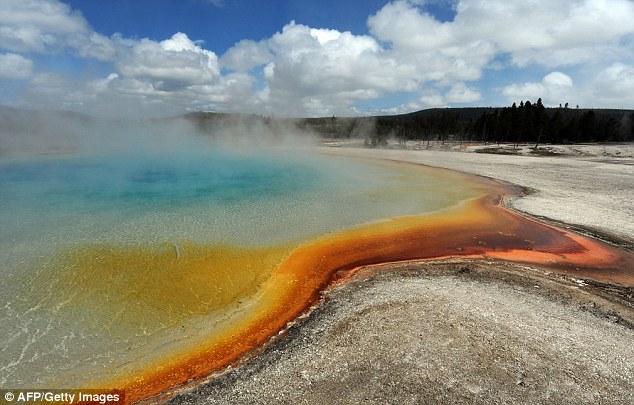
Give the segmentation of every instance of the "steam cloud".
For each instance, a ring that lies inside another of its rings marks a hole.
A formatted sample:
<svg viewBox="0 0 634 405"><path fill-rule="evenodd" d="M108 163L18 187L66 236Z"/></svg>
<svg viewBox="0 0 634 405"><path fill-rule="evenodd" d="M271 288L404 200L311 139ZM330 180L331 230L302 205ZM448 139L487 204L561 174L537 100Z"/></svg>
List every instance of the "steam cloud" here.
<svg viewBox="0 0 634 405"><path fill-rule="evenodd" d="M198 113L159 119L109 119L62 111L31 111L0 107L0 157L15 157L51 155L79 155L92 156L145 154L175 156L180 154L203 153L214 148L226 148L247 150L271 148L309 147L315 144L317 137L309 130L300 128L294 119L277 119L247 114L226 114Z"/></svg>

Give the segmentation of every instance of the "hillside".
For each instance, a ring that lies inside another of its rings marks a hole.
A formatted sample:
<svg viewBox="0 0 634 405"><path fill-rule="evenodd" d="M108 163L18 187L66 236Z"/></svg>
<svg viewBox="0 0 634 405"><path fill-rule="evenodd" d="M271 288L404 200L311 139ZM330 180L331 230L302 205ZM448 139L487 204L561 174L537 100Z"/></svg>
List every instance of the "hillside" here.
<svg viewBox="0 0 634 405"><path fill-rule="evenodd" d="M527 102L507 107L434 108L400 115L355 117L287 118L268 117L252 114L197 112L169 118L127 122L139 126L151 124L162 126L182 120L191 123L200 132L207 135L214 135L222 132L225 137L238 127L240 132L301 133L328 139L364 139L368 146L380 146L386 144L388 139L404 143L410 140L448 140L472 142L537 143L622 142L634 142L634 109L597 109L545 108L539 99L536 103ZM0 106L0 149L10 148L17 143L26 143L28 138L39 139L43 146L54 138L81 139L86 131L93 127L110 128L124 123L104 120L75 112L63 111L33 111Z"/></svg>
<svg viewBox="0 0 634 405"><path fill-rule="evenodd" d="M634 140L634 110L598 109L544 108L539 101L533 105L529 102L509 107L436 108L398 115L355 118L315 118L299 120L300 126L314 131L323 136L334 138L367 137L370 145L381 145L391 138L404 142L408 140L449 140L507 142L515 143L524 142L576 143L581 142L626 142Z"/></svg>

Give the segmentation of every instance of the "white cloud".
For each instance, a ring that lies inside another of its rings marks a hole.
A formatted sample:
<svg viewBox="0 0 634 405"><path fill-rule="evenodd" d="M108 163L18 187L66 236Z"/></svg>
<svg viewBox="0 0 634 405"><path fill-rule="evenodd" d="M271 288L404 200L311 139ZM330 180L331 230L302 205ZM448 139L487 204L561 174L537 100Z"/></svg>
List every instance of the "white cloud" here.
<svg viewBox="0 0 634 405"><path fill-rule="evenodd" d="M434 62L439 66L451 66L450 59L460 60L462 65L478 70L490 62L495 54L509 53L514 64L524 66L530 63L537 63L552 67L586 62L597 57L597 53L610 53L622 37L634 34L634 3L630 0L576 0L552 1L462 0L457 2L455 20L443 23L423 11L413 1L399 0L390 3L369 19L369 28L377 38L390 44L393 50L415 56L433 57L441 60L446 59L445 63Z"/></svg>
<svg viewBox="0 0 634 405"><path fill-rule="evenodd" d="M456 83L443 93L441 89L427 89L422 91L422 95L416 101L408 103L401 108L404 108L403 112L427 108L440 107L446 107L454 105L457 103L471 103L482 99L482 95L478 90L468 86L464 83Z"/></svg>
<svg viewBox="0 0 634 405"><path fill-rule="evenodd" d="M543 78L541 82L528 82L521 84L514 84L506 87L501 91L509 100L515 102L521 100L536 100L541 97L545 105L556 105L567 102L573 99L576 91L573 81L571 77L561 72L551 72Z"/></svg>
<svg viewBox="0 0 634 405"><path fill-rule="evenodd" d="M399 0L387 4L375 15L369 18L368 23L372 33L378 38L392 44L395 48L416 51L432 50L455 44L454 32L451 23L442 23L427 13L421 11L413 2Z"/></svg>
<svg viewBox="0 0 634 405"><path fill-rule="evenodd" d="M121 41L129 47L115 63L117 71L122 77L149 81L157 90L170 91L185 88L192 85L212 82L218 78L220 74L217 56L212 52L202 48L188 38L186 34L176 33L169 39L160 42L144 39L137 41Z"/></svg>
<svg viewBox="0 0 634 405"><path fill-rule="evenodd" d="M33 62L29 59L17 54L10 53L2 54L0 52L0 79L28 79L32 74L33 66Z"/></svg>
<svg viewBox="0 0 634 405"><path fill-rule="evenodd" d="M413 103L409 105L414 109L420 109L428 107L442 107L447 105L444 97L440 93L434 92L426 92L419 99L420 103Z"/></svg>
<svg viewBox="0 0 634 405"><path fill-rule="evenodd" d="M441 22L422 10L412 1L399 0L389 3L368 20L369 29L378 39L389 44L389 54L400 63L414 67L412 79L422 82L436 81L443 85L449 85L467 80L478 80L481 76L483 67L492 60L495 54L495 48L488 39L470 35L464 35L465 28L453 22Z"/></svg>
<svg viewBox="0 0 634 405"><path fill-rule="evenodd" d="M571 78L567 75L563 73L559 72L553 72L544 77L543 82L546 87L551 88L569 88L573 86L573 82Z"/></svg>
<svg viewBox="0 0 634 405"><path fill-rule="evenodd" d="M460 92L460 86L466 82L480 80L484 68L500 64L494 59L499 55L508 55L512 64L523 67L534 64L550 67L584 65L587 71L597 74L602 64L611 60L632 60L634 52L634 2L627 0L581 0L551 1L461 0L456 2L456 15L453 21L441 22L423 11L415 1L397 0L389 3L368 20L368 24L373 35L388 45L390 55L400 64L412 64L417 70L411 78L419 83L422 103L431 106L479 100L477 93ZM548 98L555 102L582 96L585 88L575 88L570 77L554 71L542 81L511 85L503 89L503 94L510 98ZM443 95L441 86L450 86L451 90ZM606 93L611 87L605 79ZM600 94L600 88L588 84Z"/></svg>
<svg viewBox="0 0 634 405"><path fill-rule="evenodd" d="M481 96L480 92L474 89L467 86L463 83L457 83L446 93L445 97L448 103L466 103L480 100Z"/></svg>
<svg viewBox="0 0 634 405"><path fill-rule="evenodd" d="M458 3L456 20L453 24L457 32L456 37L461 39L472 38L488 39L494 43L498 52L511 53L513 64L524 66L530 63L537 63L553 67L581 63L597 57L596 51L601 52L624 36L634 34L634 26L631 22L634 17L634 3L630 0L578 0L552 1L463 0Z"/></svg>
<svg viewBox="0 0 634 405"><path fill-rule="evenodd" d="M269 63L274 58L268 47L264 46L260 43L250 40L242 40L232 47L221 57L220 62L222 66L235 71L247 71L255 67Z"/></svg>
<svg viewBox="0 0 634 405"><path fill-rule="evenodd" d="M259 93L260 104L268 104L269 112L281 111L288 114L301 114L309 111L313 114L332 114L350 110L356 101L375 98L382 93L406 89L411 86L409 79L403 80L395 78L404 68L384 55L382 49L375 39L369 36L359 35L327 29L317 29L292 22L270 38L257 43L252 41L242 41L228 51L221 59L224 66L232 67L243 72L261 66L267 87ZM403 77L408 76L413 72L402 72Z"/></svg>
<svg viewBox="0 0 634 405"><path fill-rule="evenodd" d="M584 93L583 104L590 106L600 106L622 108L632 108L634 105L634 66L621 63L615 63L600 72L594 79L588 88Z"/></svg>
<svg viewBox="0 0 634 405"><path fill-rule="evenodd" d="M322 27L311 27L291 22L268 38L257 42L249 39L239 41L221 57L181 31L162 41L126 38L121 35L104 36L94 31L82 15L58 0L0 0L0 58L0 79L32 79L27 92L29 98L97 106L101 102L128 105L140 104L178 109L204 109L260 112L272 114L309 115L356 114L360 104L395 94L412 94L397 110L486 101L489 90L481 81L485 69L503 69L510 64L525 73L534 67L552 72L541 79L531 79L495 90L512 100L544 98L544 103L570 102L574 104L613 106L633 106L634 26L634 2L630 0L535 0L517 1L495 0L437 0L455 4L455 19L443 23L424 10L430 0L393 0L368 18L369 35L358 35ZM35 63L38 53L98 59L111 64L112 71L83 81L63 76ZM220 7L222 1L210 1Z"/></svg>
<svg viewBox="0 0 634 405"><path fill-rule="evenodd" d="M73 11L68 5L56 1L36 0L5 0L0 3L0 41L4 48L16 51L37 51L42 52L52 47L65 47L68 36L78 33L88 32L88 24L81 15Z"/></svg>
<svg viewBox="0 0 634 405"><path fill-rule="evenodd" d="M570 76L560 72L553 72L544 77L541 82L531 82L510 85L501 90L510 101L527 100L535 100L541 96L545 105L556 105L569 102L573 105L581 105L587 107L610 108L627 108L634 105L634 66L621 63L614 63L609 66L595 73L591 74L580 83L574 82Z"/></svg>
<svg viewBox="0 0 634 405"><path fill-rule="evenodd" d="M0 4L0 48L15 52L29 52L52 53L61 52L68 48L78 51L80 55L94 58L107 60L113 56L113 50L107 38L94 32L81 14L73 10L67 5L55 0L2 0Z"/></svg>

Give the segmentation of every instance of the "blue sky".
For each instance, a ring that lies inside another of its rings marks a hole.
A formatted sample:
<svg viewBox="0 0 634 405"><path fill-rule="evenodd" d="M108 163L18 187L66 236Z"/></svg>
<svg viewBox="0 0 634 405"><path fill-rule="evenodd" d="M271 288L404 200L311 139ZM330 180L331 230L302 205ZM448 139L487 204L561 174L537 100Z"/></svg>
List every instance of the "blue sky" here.
<svg viewBox="0 0 634 405"><path fill-rule="evenodd" d="M268 115L311 116L389 114L442 106L507 105L515 101L543 99L546 106L567 103L588 107L634 108L634 0L535 0L517 1L495 0L266 0L0 0L0 104L27 108L68 109L94 114L126 114L167 115L199 110L256 113Z"/></svg>
<svg viewBox="0 0 634 405"><path fill-rule="evenodd" d="M190 38L205 41L206 47L220 55L242 39L262 40L270 36L292 20L313 27L325 27L360 34L368 34L366 23L369 15L379 10L387 2L383 0L352 0L344 1L328 0L314 1L296 0L292 1L268 0L225 0L215 5L212 1L200 0L156 0L152 1L126 0L76 0L67 2L76 10L80 10L96 31L109 36L118 32L130 37L146 37L159 41L170 37L176 32L186 32Z"/></svg>

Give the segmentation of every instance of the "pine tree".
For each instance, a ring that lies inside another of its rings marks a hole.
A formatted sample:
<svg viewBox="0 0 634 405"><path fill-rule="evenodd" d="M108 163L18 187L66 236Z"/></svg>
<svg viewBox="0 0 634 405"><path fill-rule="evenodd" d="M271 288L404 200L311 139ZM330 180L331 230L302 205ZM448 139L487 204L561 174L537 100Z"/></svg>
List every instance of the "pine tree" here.
<svg viewBox="0 0 634 405"><path fill-rule="evenodd" d="M534 147L535 151L538 147L545 129L548 123L548 116L547 114L541 98L539 98L534 108L533 118L535 123L535 127L537 132L537 139L536 143Z"/></svg>

